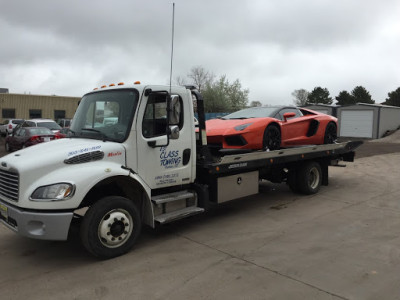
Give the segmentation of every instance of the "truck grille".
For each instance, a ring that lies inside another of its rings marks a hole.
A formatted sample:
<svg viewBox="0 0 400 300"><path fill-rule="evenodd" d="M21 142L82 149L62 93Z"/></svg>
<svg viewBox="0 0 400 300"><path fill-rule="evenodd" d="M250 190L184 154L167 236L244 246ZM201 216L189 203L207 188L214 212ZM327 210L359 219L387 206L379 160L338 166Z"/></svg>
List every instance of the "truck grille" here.
<svg viewBox="0 0 400 300"><path fill-rule="evenodd" d="M0 170L0 195L4 196L5 197L14 201L18 201L19 195L19 174L15 172L6 171L4 170Z"/></svg>

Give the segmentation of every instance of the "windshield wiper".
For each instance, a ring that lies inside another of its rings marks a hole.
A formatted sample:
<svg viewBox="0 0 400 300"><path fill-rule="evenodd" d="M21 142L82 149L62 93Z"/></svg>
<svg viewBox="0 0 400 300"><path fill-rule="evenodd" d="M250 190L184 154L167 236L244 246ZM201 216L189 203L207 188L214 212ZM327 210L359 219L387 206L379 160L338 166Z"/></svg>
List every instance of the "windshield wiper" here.
<svg viewBox="0 0 400 300"><path fill-rule="evenodd" d="M75 131L74 131L69 128L67 128L67 132L66 134L67 136L70 132L73 136L76 136L77 135Z"/></svg>
<svg viewBox="0 0 400 300"><path fill-rule="evenodd" d="M81 128L81 131L89 131L98 133L102 136L103 140L104 141L105 141L109 138L101 131L93 128Z"/></svg>

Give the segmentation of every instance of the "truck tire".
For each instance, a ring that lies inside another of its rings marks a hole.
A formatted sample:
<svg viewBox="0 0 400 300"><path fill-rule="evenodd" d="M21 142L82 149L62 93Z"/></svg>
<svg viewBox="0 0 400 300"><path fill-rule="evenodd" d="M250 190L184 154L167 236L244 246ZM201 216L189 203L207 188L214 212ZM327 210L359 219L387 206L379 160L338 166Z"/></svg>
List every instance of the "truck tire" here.
<svg viewBox="0 0 400 300"><path fill-rule="evenodd" d="M301 164L297 170L297 174L296 178L297 183L297 187L301 193L308 195L314 194L318 192L320 188L322 181L322 172L321 167L319 163L314 161L311 161Z"/></svg>
<svg viewBox="0 0 400 300"><path fill-rule="evenodd" d="M141 231L141 220L139 212L134 202L126 198L117 196L109 196L101 199L91 206L86 213L83 219L80 230L81 241L84 246L90 253L99 258L106 259L116 257L126 253L133 247Z"/></svg>

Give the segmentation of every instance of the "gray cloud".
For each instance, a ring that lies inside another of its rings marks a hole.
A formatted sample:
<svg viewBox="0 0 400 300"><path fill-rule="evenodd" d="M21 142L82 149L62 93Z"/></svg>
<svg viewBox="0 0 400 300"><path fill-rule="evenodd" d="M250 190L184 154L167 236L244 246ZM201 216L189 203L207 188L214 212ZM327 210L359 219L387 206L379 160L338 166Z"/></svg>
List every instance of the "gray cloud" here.
<svg viewBox="0 0 400 300"><path fill-rule="evenodd" d="M399 57L397 53L400 46L400 2L392 0L376 1L349 0L265 1L212 1L176 0L174 67L174 76L185 76L192 66L200 65L219 76L225 74L232 81L239 77L243 86L250 89L250 101L257 100L267 104L292 102L291 93L294 89L304 88L310 90L317 86L327 87L334 97L342 90L350 91L357 85L363 85L369 90L376 101L382 102L389 92L400 86ZM102 84L140 80L147 83L164 84L168 82L170 58L172 3L162 0L136 1L55 1L51 0L21 1L0 1L0 36L2 43L0 50L0 87L5 87L16 93L52 94L78 96Z"/></svg>

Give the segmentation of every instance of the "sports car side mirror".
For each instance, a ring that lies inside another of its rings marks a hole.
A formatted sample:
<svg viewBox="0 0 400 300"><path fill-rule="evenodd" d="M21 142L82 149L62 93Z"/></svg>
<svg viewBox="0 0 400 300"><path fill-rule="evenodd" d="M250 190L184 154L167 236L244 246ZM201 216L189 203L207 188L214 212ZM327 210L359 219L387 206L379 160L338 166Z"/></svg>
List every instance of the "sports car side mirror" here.
<svg viewBox="0 0 400 300"><path fill-rule="evenodd" d="M297 115L293 112L287 112L289 113L284 113L283 118L284 116L284 120L286 123L287 119L295 117Z"/></svg>

